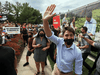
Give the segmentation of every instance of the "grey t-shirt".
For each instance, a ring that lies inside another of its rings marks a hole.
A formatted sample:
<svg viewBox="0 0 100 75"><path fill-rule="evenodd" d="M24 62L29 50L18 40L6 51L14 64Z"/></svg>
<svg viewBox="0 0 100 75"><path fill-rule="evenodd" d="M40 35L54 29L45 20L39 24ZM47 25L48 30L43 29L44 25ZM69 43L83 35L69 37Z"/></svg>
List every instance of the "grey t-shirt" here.
<svg viewBox="0 0 100 75"><path fill-rule="evenodd" d="M89 48L81 49L82 53L89 53L91 49L91 47L89 43L82 38L82 41L80 43L81 46L89 45ZM89 39L89 37L87 33L83 35L84 37Z"/></svg>
<svg viewBox="0 0 100 75"><path fill-rule="evenodd" d="M100 73L100 55L99 57L96 64L96 68L99 73ZM98 48L99 50L100 48L100 43L94 43L94 47Z"/></svg>

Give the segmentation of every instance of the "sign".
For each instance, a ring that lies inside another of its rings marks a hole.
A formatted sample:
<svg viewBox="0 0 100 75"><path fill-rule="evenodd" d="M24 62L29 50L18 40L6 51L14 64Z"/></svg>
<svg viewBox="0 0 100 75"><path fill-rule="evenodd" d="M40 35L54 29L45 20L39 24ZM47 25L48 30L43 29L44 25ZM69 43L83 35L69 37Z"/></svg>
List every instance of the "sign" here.
<svg viewBox="0 0 100 75"><path fill-rule="evenodd" d="M8 35L9 34L20 34L20 27L5 27L5 29Z"/></svg>
<svg viewBox="0 0 100 75"><path fill-rule="evenodd" d="M53 17L53 24L54 28L56 28L60 27L60 15Z"/></svg>

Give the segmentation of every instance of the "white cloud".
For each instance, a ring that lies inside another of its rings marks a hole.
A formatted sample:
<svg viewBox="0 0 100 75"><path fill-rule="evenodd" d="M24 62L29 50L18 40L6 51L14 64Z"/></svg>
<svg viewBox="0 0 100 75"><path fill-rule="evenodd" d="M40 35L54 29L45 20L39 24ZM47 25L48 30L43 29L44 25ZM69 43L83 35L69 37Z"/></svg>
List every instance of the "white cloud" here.
<svg viewBox="0 0 100 75"><path fill-rule="evenodd" d="M60 12L67 12L69 8L69 10L71 10L79 7L90 3L93 2L98 1L96 0L7 0L8 1L15 4L15 2L25 3L25 2L29 3L29 5L36 9L37 9L43 14L45 11L48 5L49 6L52 4L56 4L56 7L54 11L55 12L58 14ZM1 0L0 1L1 2L4 4L6 0Z"/></svg>

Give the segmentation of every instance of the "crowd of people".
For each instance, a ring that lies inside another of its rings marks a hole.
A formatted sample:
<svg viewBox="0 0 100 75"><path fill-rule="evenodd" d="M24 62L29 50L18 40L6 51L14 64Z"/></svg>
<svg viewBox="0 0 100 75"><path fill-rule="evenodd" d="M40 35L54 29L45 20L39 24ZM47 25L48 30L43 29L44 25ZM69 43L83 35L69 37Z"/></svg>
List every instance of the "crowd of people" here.
<svg viewBox="0 0 100 75"><path fill-rule="evenodd" d="M53 5L47 7L43 17L43 25L42 27L37 25L32 25L29 27L25 22L23 25L19 25L16 23L9 23L9 21L8 20L2 24L0 24L0 61L0 71L2 74L3 75L17 75L17 71L16 67L17 65L16 61L17 61L15 54L15 52L12 48L3 46L7 41L10 41L10 38L13 38L13 34L7 34L6 30L5 32L5 27L20 27L20 37L23 39L24 43L24 47L28 46L28 48L26 56L26 63L22 65L25 66L29 65L29 57L32 53L34 54L34 58L37 70L38 71L34 74L37 75L41 74L40 73L40 65L41 63L42 71L42 75L45 75L44 69L47 64L46 59L47 61L47 56L50 55L51 60L55 63L54 68L53 72L52 70L52 75L73 75L74 71L73 70L73 64L75 61L75 75L82 75L82 69L84 64L85 66L85 61L87 57L90 53L91 49L91 45L96 47L100 49L99 44L100 46L100 43L95 43L94 41L90 40L90 38L93 39L95 35L96 27L96 23L95 19L92 18L92 13L87 14L86 17L86 21L81 30L82 35L80 34L79 33L79 37L83 39L79 40L77 45L74 43L75 39L75 29L76 31L77 27L75 27L75 17L73 17L69 25L68 21L66 19L67 15L63 18L62 29L60 27L56 28L55 29L53 25L49 25L49 24L48 20L52 18L56 13L52 14L56 6L56 5L53 4ZM96 71L94 75L100 75L100 56L97 63ZM11 66L8 66L9 65Z"/></svg>

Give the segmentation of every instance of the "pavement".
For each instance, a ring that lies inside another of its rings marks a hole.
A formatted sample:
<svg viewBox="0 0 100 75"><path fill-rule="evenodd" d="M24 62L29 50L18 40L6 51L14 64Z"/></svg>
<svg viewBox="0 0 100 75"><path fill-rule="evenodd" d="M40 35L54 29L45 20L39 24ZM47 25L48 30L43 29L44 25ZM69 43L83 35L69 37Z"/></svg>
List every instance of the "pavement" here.
<svg viewBox="0 0 100 75"><path fill-rule="evenodd" d="M34 54L32 54L29 58L29 65L24 67L23 68L23 64L26 62L26 58L27 48L26 46L23 52L22 56L19 63L18 62L17 68L18 72L17 75L34 75L37 71L34 58L33 59ZM52 69L48 59L47 60L47 67L46 65L44 69L45 75L51 75L52 73ZM40 67L40 73L42 70L40 65ZM41 73L38 75L43 75Z"/></svg>

